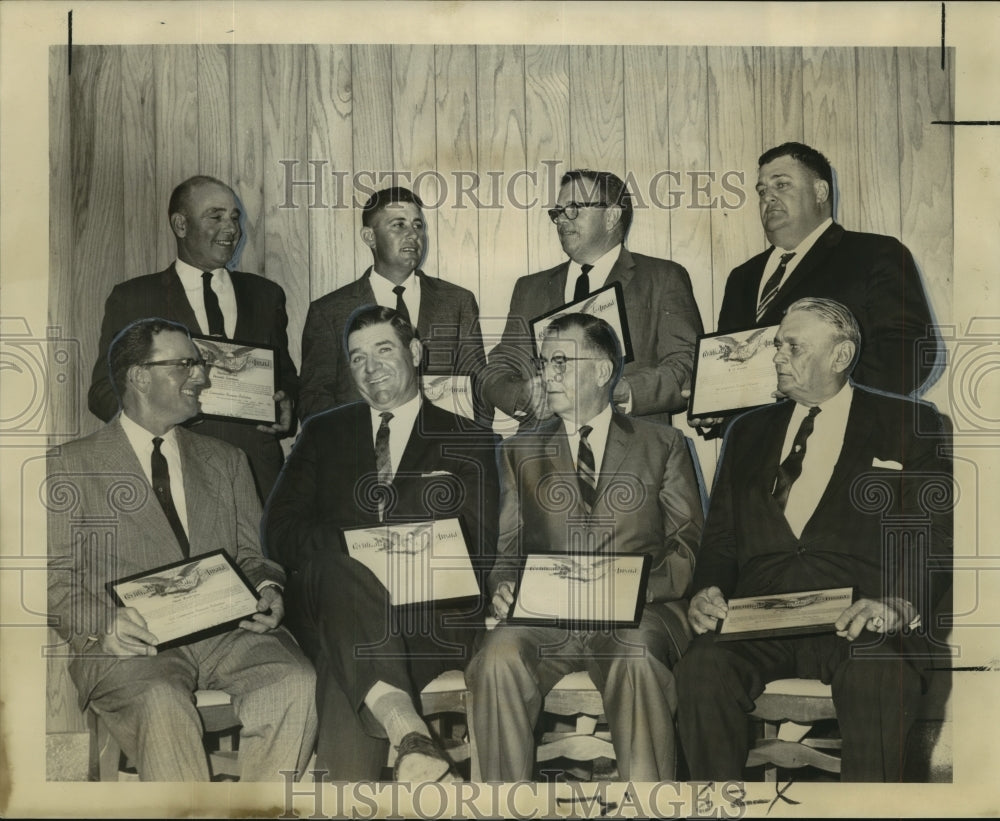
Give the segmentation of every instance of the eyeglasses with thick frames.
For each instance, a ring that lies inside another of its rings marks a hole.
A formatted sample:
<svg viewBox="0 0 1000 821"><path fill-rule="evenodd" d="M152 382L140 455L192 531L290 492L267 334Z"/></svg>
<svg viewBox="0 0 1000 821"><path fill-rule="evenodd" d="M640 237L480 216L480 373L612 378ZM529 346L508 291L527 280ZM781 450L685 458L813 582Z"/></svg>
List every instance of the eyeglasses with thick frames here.
<svg viewBox="0 0 1000 821"><path fill-rule="evenodd" d="M565 216L567 220L573 221L579 216L579 209L586 207L608 207L608 203L603 201L590 201L588 202L572 202L568 203L564 206L557 206L548 210L548 214L552 222L556 223L561 214Z"/></svg>
<svg viewBox="0 0 1000 821"><path fill-rule="evenodd" d="M569 357L561 354L557 354L549 359L542 357L538 357L533 360L536 368L540 374L544 371L546 367L551 366L555 374L559 376L563 375L566 371L567 363L571 361L590 360L595 360L602 359L602 357Z"/></svg>
<svg viewBox="0 0 1000 821"><path fill-rule="evenodd" d="M143 366L171 366L181 368L185 370L189 370L195 367L206 367L207 363L203 358L179 358L177 359L162 360L139 363Z"/></svg>

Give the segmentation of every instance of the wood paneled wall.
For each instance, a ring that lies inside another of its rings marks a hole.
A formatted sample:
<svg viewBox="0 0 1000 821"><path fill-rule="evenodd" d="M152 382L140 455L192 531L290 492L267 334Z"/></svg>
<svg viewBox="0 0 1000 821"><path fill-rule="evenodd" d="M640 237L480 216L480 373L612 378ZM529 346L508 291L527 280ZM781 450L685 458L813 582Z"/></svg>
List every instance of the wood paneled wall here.
<svg viewBox="0 0 1000 821"><path fill-rule="evenodd" d="M673 259L689 269L706 329L714 329L726 277L734 266L766 247L755 204L756 159L763 149L787 140L807 141L827 154L837 170L837 218L846 228L897 235L916 255L939 321L951 318L952 256L952 131L930 121L953 118L953 78L936 49L507 45L183 45L74 47L71 77L64 47L52 47L50 80L51 198L50 321L81 344L83 407L54 409L54 418L79 414L83 434L99 426L85 408L85 390L96 351L103 300L118 281L165 268L175 253L165 211L170 189L187 176L204 172L230 182L243 202L247 224L237 266L280 282L288 297L292 356L297 361L308 302L356 278L371 260L359 236L360 215L349 201L390 183L389 172L423 176L419 191L429 204L427 272L468 287L478 296L489 346L501 328L516 277L558 263L563 254L543 208L556 196L550 183L570 167L603 168L631 176L640 201L628 244L635 251ZM706 479L714 470L716 444L697 442ZM323 180L320 186L289 186L289 181Z"/></svg>

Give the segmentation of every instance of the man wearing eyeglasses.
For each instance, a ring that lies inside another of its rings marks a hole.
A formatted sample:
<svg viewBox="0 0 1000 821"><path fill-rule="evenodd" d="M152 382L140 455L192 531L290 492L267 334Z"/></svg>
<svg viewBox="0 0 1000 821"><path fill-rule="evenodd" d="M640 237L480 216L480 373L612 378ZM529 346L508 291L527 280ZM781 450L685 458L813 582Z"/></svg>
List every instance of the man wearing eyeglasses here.
<svg viewBox="0 0 1000 821"><path fill-rule="evenodd" d="M305 771L315 738L315 672L281 623L284 613L282 590L285 578L280 566L262 556L258 535L261 510L245 456L230 444L186 430L181 424L199 412L199 393L206 383L205 366L184 326L156 318L133 322L113 339L109 351L110 380L121 399L122 412L97 432L51 451L48 463L49 615L72 655L69 670L78 693L80 707L97 713L145 781L208 781L210 773L202 738L203 728L192 694L200 688L228 691L241 724L240 765L242 781L280 781L282 770ZM167 649L157 649L163 639L134 606L116 606L104 584L138 574L171 575L162 567L220 549L228 554L259 594L256 613L225 632Z"/></svg>
<svg viewBox="0 0 1000 821"><path fill-rule="evenodd" d="M213 419L196 421L198 432L217 437L246 452L261 501L267 498L285 459L279 439L289 434L293 420L293 403L298 391L297 371L288 353L285 293L279 284L258 275L226 269L240 245L242 211L235 193L218 179L201 175L184 180L172 192L168 208L169 222L176 241L177 259L162 272L130 279L114 287L106 302L96 361L88 394L88 408L103 421L109 421L119 409L118 400L107 374L107 353L113 337L130 322L143 317L160 316L176 321L195 332L275 348L277 385L274 400L279 405L279 417L275 425L257 425Z"/></svg>
<svg viewBox="0 0 1000 821"><path fill-rule="evenodd" d="M473 698L472 720L485 781L531 780L534 761L534 729L546 693L567 673L585 669L601 693L621 779L633 781L661 781L675 778L675 745L673 725L677 697L671 668L687 645L684 598L692 577L703 520L701 499L688 444L683 434L669 426L627 416L613 410L611 400L622 363L621 347L611 326L600 318L578 313L559 316L546 329L538 366L555 419L503 441L500 449L501 493L500 530L496 561L489 577L493 612L501 623L490 632L465 673ZM573 630L513 623L519 566L526 555L542 553L572 553L576 544L589 553L649 553L651 568L639 627L610 631Z"/></svg>
<svg viewBox="0 0 1000 821"><path fill-rule="evenodd" d="M687 401L681 392L689 390L696 338L702 331L702 323L686 270L673 262L630 252L623 245L634 215L631 200L623 181L610 171L572 170L563 176L556 206L549 212L568 260L550 269L519 278L514 287L509 314L501 342L491 351L483 381L485 398L527 428L550 416L544 385L532 367L531 320L616 282L621 284L634 357L624 368L613 398L618 408L634 415L669 421L669 414L684 410Z"/></svg>

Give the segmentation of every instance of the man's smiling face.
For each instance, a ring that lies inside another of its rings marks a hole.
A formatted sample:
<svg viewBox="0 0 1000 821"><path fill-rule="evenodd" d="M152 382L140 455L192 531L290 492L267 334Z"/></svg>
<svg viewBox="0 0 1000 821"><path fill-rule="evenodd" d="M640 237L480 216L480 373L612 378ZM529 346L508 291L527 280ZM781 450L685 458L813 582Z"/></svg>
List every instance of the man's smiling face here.
<svg viewBox="0 0 1000 821"><path fill-rule="evenodd" d="M240 220L241 213L235 196L231 190L220 184L207 182L196 186L190 193L178 213L171 215L171 225L177 238L178 256L181 260L203 271L209 271L227 266L241 237Z"/></svg>

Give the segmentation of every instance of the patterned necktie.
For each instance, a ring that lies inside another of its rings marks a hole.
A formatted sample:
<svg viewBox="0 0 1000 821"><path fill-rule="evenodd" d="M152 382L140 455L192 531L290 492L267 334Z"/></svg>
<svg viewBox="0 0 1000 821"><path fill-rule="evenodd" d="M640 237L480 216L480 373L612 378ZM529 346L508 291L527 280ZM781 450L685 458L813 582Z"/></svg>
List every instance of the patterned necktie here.
<svg viewBox="0 0 1000 821"><path fill-rule="evenodd" d="M375 439L375 446L376 464L379 482L386 485L390 484L392 480L392 470L389 446L389 421L394 417L391 412L386 411L379 414L382 420Z"/></svg>
<svg viewBox="0 0 1000 821"><path fill-rule="evenodd" d="M223 316L218 298L211 286L213 272L202 272L203 284L203 299L208 322L208 332L210 336L226 337Z"/></svg>
<svg viewBox="0 0 1000 821"><path fill-rule="evenodd" d="M190 556L190 549L187 536L175 507L172 496L168 464L160 448L163 441L162 437L154 437L152 441L154 447L151 459L152 485L156 496L165 514L185 557Z"/></svg>
<svg viewBox="0 0 1000 821"><path fill-rule="evenodd" d="M793 441L792 448L788 455L778 468L776 478L773 495L782 512L786 507L791 487L801 474L804 456L806 452L807 439L813 433L815 416L820 412L819 406L813 406L803 419Z"/></svg>
<svg viewBox="0 0 1000 821"><path fill-rule="evenodd" d="M774 273L770 276L765 285L762 293L759 305L757 309L756 317L759 321L775 297L780 287L789 261L795 256L795 252L790 252L781 255L779 264Z"/></svg>
<svg viewBox="0 0 1000 821"><path fill-rule="evenodd" d="M582 498L588 514L593 510L597 495L597 481L594 454L587 438L593 429L588 425L584 425L579 430L580 439L578 448L577 471L578 481Z"/></svg>
<svg viewBox="0 0 1000 821"><path fill-rule="evenodd" d="M595 267L590 264L583 264L581 267L581 273L578 277L575 284L574 301L578 301L587 297L590 293L589 272Z"/></svg>
<svg viewBox="0 0 1000 821"><path fill-rule="evenodd" d="M403 292L407 289L403 286L397 285L392 289L396 296L396 311L400 313L406 320L406 321L412 325L409 312L405 302L403 299Z"/></svg>

